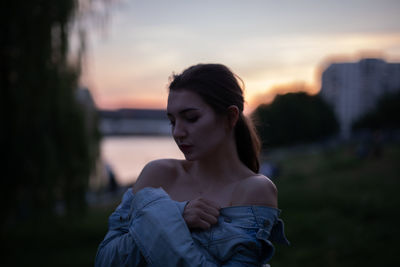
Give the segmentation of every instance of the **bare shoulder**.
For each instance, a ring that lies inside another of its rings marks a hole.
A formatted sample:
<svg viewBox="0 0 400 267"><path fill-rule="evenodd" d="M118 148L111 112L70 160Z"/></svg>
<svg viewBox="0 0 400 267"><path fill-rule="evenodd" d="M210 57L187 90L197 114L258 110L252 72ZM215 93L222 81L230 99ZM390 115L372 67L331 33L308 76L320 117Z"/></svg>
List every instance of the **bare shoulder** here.
<svg viewBox="0 0 400 267"><path fill-rule="evenodd" d="M155 160L150 162L145 165L133 186L133 192L135 193L142 189L146 187L153 187L155 188L162 187L165 189L172 183L174 178L176 177L178 172L181 165L180 160L172 159L161 159Z"/></svg>
<svg viewBox="0 0 400 267"><path fill-rule="evenodd" d="M263 175L254 175L243 180L237 185L234 196L236 200L234 201L234 205L255 205L268 206L272 207L277 208L277 189L274 183L270 179Z"/></svg>

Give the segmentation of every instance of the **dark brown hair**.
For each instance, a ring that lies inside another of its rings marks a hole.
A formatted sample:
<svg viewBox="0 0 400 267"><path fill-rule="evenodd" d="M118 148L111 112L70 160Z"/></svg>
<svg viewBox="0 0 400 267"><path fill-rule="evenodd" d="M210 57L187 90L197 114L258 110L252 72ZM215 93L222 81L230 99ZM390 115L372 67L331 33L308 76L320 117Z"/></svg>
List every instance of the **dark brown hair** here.
<svg viewBox="0 0 400 267"><path fill-rule="evenodd" d="M240 160L249 168L258 174L259 168L259 163L260 141L252 122L243 115L243 108L244 104L243 91L238 81L243 81L229 69L225 66L220 64L199 64L189 67L180 74L176 74L172 75L169 87L169 91L178 90L188 90L197 93L206 103L212 107L216 114L221 115L226 114L228 107L233 105L237 106L240 112L239 118L235 126L235 142Z"/></svg>

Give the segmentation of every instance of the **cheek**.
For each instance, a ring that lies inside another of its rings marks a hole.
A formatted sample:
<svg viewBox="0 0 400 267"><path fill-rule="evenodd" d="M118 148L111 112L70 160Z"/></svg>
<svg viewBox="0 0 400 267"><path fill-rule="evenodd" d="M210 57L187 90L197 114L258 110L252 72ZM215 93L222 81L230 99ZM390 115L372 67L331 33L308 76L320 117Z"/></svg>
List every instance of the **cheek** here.
<svg viewBox="0 0 400 267"><path fill-rule="evenodd" d="M226 138L226 134L225 130L223 126L220 122L212 121L210 122L205 124L198 128L195 132L196 137L201 143L205 143L211 145L215 144L220 142Z"/></svg>
<svg viewBox="0 0 400 267"><path fill-rule="evenodd" d="M218 124L214 121L210 119L209 120L205 120L198 124L194 127L194 131L196 134L200 134L205 136L209 136L215 134L217 131Z"/></svg>

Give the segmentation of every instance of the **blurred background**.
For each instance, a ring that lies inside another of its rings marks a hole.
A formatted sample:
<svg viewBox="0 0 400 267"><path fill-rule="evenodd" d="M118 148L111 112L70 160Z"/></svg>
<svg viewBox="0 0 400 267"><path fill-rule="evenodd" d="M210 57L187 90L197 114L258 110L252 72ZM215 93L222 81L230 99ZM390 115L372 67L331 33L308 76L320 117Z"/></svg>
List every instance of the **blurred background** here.
<svg viewBox="0 0 400 267"><path fill-rule="evenodd" d="M2 266L93 266L97 247L106 234L108 217L119 202L123 192L134 183L141 169L148 161L159 158L183 158L171 137L165 113L168 76L196 63L222 63L229 67L245 81L246 113L254 119L263 143L261 172L271 178L279 188L279 203L286 226L286 234L292 245L288 247L278 246L271 266L397 266L397 240L400 236L398 215L400 174L400 2L395 0L301 1L238 0L202 1L171 0L167 1L89 0L16 0L1 2L1 42L1 140L4 153L1 180L1 226Z"/></svg>

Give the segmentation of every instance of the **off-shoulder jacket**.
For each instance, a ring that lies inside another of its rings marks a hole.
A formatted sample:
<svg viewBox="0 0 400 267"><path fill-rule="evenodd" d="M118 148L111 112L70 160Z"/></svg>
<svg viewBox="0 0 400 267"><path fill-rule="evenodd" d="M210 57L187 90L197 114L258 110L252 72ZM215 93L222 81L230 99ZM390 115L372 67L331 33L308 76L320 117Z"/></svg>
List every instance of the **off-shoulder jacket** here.
<svg viewBox="0 0 400 267"><path fill-rule="evenodd" d="M284 234L283 221L279 219L280 209L263 206L237 206L222 208L217 223L208 230L189 230L182 216L184 208L187 202L179 202L172 200L162 188L145 188L134 194L130 188L124 195L121 203L109 218L109 229L104 239L99 246L95 261L95 266L216 266L261 266L269 261L274 253L273 241L289 244Z"/></svg>

